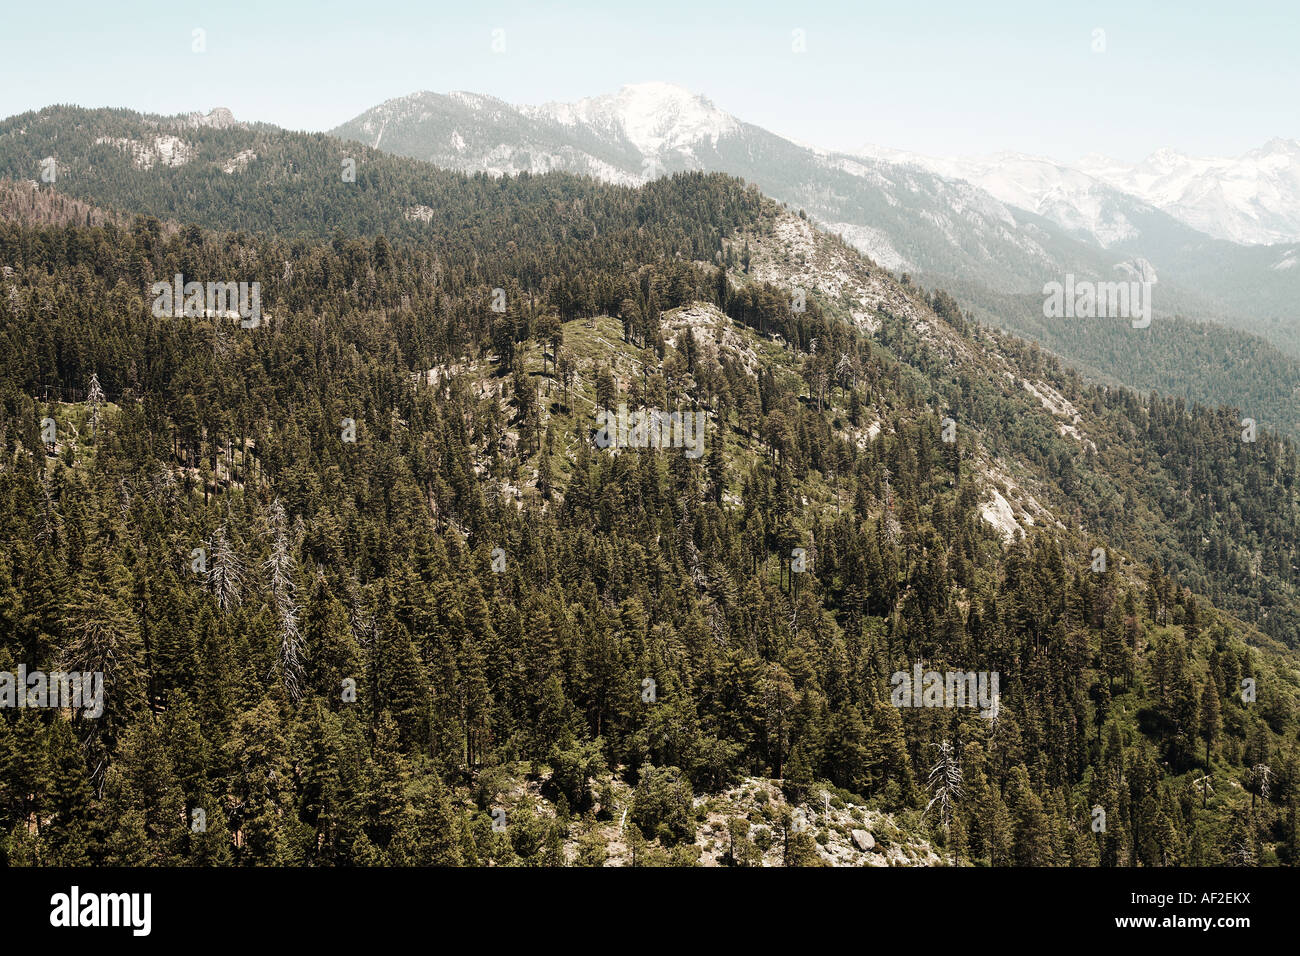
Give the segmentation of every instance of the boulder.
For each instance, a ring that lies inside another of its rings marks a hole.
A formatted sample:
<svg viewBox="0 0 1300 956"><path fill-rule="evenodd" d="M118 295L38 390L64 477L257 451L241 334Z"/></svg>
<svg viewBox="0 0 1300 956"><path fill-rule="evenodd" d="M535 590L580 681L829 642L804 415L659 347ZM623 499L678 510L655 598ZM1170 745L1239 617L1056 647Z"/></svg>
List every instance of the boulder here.
<svg viewBox="0 0 1300 956"><path fill-rule="evenodd" d="M869 831L858 829L854 829L851 833L852 840L859 850L866 852L874 849L876 844L873 836Z"/></svg>

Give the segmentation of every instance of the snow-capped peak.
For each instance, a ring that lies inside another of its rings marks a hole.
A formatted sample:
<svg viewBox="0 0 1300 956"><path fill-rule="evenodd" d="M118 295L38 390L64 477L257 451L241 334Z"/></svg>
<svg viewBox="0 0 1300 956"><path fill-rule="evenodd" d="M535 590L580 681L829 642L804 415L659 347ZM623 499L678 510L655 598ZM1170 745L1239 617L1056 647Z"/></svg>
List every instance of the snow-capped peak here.
<svg viewBox="0 0 1300 956"><path fill-rule="evenodd" d="M1281 151L1294 154L1300 152L1300 141L1294 138L1274 137L1265 143L1261 149L1265 152L1274 152Z"/></svg>
<svg viewBox="0 0 1300 956"><path fill-rule="evenodd" d="M1104 246L1136 236L1135 226L1115 199L1116 192L1166 212L1187 225L1212 236L1246 244L1300 241L1300 141L1276 138L1236 158L1196 158L1165 146L1134 165L1093 153L1071 165L1044 158L1007 152L981 157L934 157L877 147L864 147L858 154L894 163L918 165L943 177L970 181L1006 204L1045 215L1071 231L1089 233Z"/></svg>
<svg viewBox="0 0 1300 956"><path fill-rule="evenodd" d="M1114 199L1119 193L1092 176L1049 159L1012 151L1005 151L985 156L939 157L869 146L862 149L859 154L891 163L918 166L947 179L966 181L982 189L1001 203L1047 217L1072 233L1087 235L1104 247L1137 237L1137 228Z"/></svg>
<svg viewBox="0 0 1300 956"><path fill-rule="evenodd" d="M544 117L568 126L587 125L620 132L642 155L651 156L669 151L686 149L698 142L707 141L715 145L720 136L736 131L739 125L733 117L714 106L711 101L677 85L663 82L649 82L623 86L617 93L583 99L573 103L550 103L524 109L535 116Z"/></svg>
<svg viewBox="0 0 1300 956"><path fill-rule="evenodd" d="M1293 139L1276 138L1238 157L1192 157L1168 148L1158 150L1136 165L1116 163L1091 166L1087 171L1110 185L1165 210L1191 226L1218 237L1249 244L1288 242L1300 239L1300 143Z"/></svg>
<svg viewBox="0 0 1300 956"><path fill-rule="evenodd" d="M1169 147L1162 147L1149 155L1143 164L1155 169L1171 169L1187 161L1188 157Z"/></svg>

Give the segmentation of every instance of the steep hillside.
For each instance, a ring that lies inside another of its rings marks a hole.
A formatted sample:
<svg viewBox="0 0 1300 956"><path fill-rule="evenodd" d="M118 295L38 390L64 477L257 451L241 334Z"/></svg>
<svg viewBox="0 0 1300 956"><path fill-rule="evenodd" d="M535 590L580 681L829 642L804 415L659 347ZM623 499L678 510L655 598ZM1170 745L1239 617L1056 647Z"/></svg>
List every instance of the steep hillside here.
<svg viewBox="0 0 1300 956"><path fill-rule="evenodd" d="M1149 328L1137 332L1126 319L1060 320L1043 316L1041 295L975 295L965 283L953 282L942 287L963 303L972 302L970 310L974 320L1033 341L1064 360L1091 381L1110 386L1125 386L1191 402L1236 407L1294 440L1300 440L1300 360L1249 333L1175 316L1155 320Z"/></svg>
<svg viewBox="0 0 1300 956"><path fill-rule="evenodd" d="M1290 546L1275 551L1271 529L1275 520L1294 527L1299 519L1295 446L1282 440L1260 450L1241 440L1240 413L1229 408L1214 412L1176 400L1151 399L1135 408L1131 392L1085 384L1079 375L1013 340L968 329L959 308L949 297L902 286L799 217L787 214L760 235L744 238L753 278L820 293L831 313L845 315L923 375L922 393L932 408L972 427L994 452L1020 463L1038 463L1030 474L1054 487L1044 500L1060 502L1060 511L1073 513L1076 528L1090 534L1103 534L1141 555L1190 569L1220 583L1209 588L1225 606L1245 608L1252 592L1264 603L1251 619L1271 621L1270 632L1293 647L1300 643L1300 619L1294 611L1299 564ZM1267 483L1276 490L1276 503L1254 513L1254 532L1239 524L1222 491L1197 479L1228 462L1257 461L1273 474ZM1279 590L1224 570L1253 567L1261 560L1277 570ZM895 321L873 329L871 315L887 315ZM1140 474L1141 495L1125 479ZM1195 494L1204 504L1190 508L1187 500ZM1151 330L1125 330L1139 339Z"/></svg>
<svg viewBox="0 0 1300 956"><path fill-rule="evenodd" d="M306 177L282 193L275 175L225 173L215 158L251 142L331 168L331 140L201 126L161 163L115 145L94 160L117 168L116 209L154 217L187 208L204 223L265 223L262 234L206 231L188 219L174 235L149 218L83 228L0 223L0 542L0 665L106 671L111 689L100 717L24 712L0 718L0 850L7 862L417 864L597 862L779 862L870 861L876 845L897 862L1149 865L1297 861L1297 547L1300 525L1295 448L1264 427L1244 442L1238 414L1089 385L1024 343L969 325L954 299L901 283L844 243L724 175L681 174L634 189L556 175L492 181L378 156L364 191ZM158 309L154 282L259 282L261 321L248 326L215 309ZM915 667L1000 677L989 706L917 706L892 691ZM608 412L691 413L690 437L631 432L608 448ZM401 222L395 233L310 236L324 209L352 227ZM414 221L393 208L433 199Z"/></svg>

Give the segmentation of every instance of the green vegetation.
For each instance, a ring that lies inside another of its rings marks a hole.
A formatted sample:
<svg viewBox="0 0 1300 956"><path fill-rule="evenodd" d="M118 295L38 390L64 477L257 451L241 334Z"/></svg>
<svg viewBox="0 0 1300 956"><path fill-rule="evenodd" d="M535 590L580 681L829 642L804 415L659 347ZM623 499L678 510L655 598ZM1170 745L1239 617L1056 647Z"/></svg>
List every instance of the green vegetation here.
<svg viewBox="0 0 1300 956"><path fill-rule="evenodd" d="M595 820L627 807L626 858L646 865L691 863L707 802L745 778L776 779L794 804L834 786L838 812L890 813L962 864L1297 863L1300 515L1295 447L1266 429L1244 444L1234 413L1089 386L1032 347L970 325L950 297L900 287L863 265L892 294L869 333L827 294L792 312L789 289L753 279L749 256L770 237L781 210L726 176L680 175L634 191L558 176L497 181L376 158L375 181L336 184L334 142L261 131L260 154L296 166L283 184L189 166L176 169L85 171L110 206L181 219L0 227L0 543L0 665L104 671L109 693L102 717L34 710L0 711L0 854L9 864L556 864L609 858ZM594 408L621 403L708 414L707 453L594 447ZM151 315L149 285L180 273L187 279L261 282L264 324ZM998 671L1002 689L996 720L969 709L892 707L889 676L920 661L937 670ZM776 812L716 835L723 861L748 866L780 846L787 862L814 862L849 823L799 835ZM981 512L999 478L994 461L1012 468L1044 509L1028 532L1007 543ZM1078 409L1092 446L1067 434L1024 382L1050 387ZM941 753L961 771L946 817L927 809ZM212 157L237 144L221 130L195 136ZM436 209L417 227L391 211L408 201ZM53 449L39 434L46 416L58 425ZM1106 832L1092 832L1093 806L1106 809ZM942 439L946 415L960 423L955 443ZM210 232L194 222L266 232Z"/></svg>

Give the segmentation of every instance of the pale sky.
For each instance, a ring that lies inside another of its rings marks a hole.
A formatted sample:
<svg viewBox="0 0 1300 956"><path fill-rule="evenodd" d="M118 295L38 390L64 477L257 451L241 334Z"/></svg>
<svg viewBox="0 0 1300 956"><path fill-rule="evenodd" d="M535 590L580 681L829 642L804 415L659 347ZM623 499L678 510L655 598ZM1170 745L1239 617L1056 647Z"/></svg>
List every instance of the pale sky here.
<svg viewBox="0 0 1300 956"><path fill-rule="evenodd" d="M1194 155L1236 155L1275 137L1300 138L1300 10L1291 2L1067 2L807 2L662 0L551 3L383 0L195 3L182 0L72 1L56 4L26 2L7 5L0 68L0 117L57 103L121 107L166 114L228 106L238 118L315 131L331 128L381 101L419 90L470 90L529 104L612 92L625 83L663 79L702 93L727 112L790 138L828 148L853 149L867 143L940 155L987 153L1005 149L1071 160L1094 151L1135 162L1163 145ZM503 30L504 52L493 52L494 30ZM205 52L195 52L195 30L203 30ZM803 31L805 51L795 52L795 30Z"/></svg>

